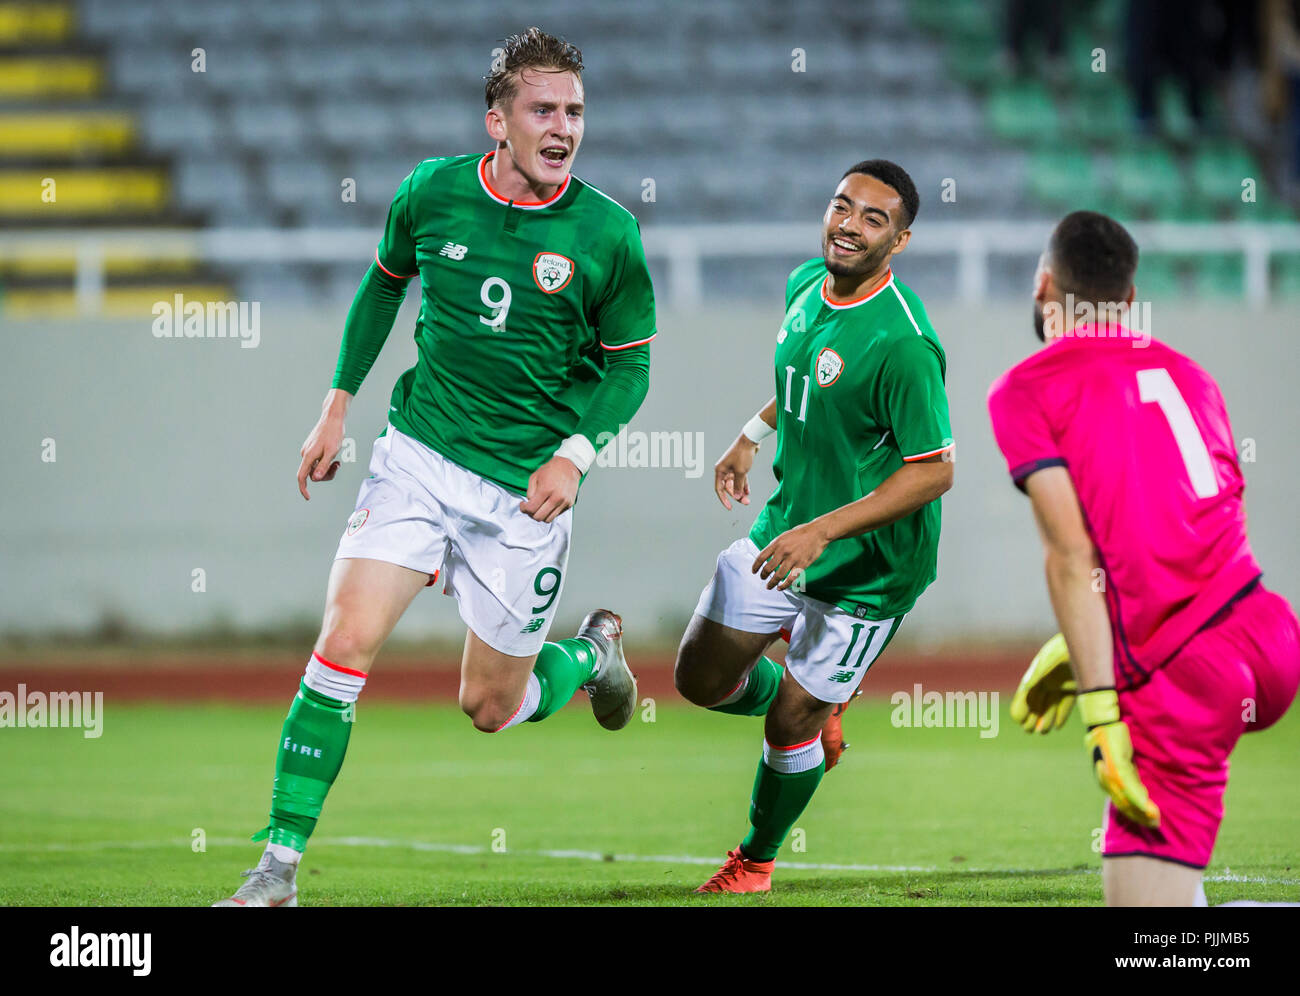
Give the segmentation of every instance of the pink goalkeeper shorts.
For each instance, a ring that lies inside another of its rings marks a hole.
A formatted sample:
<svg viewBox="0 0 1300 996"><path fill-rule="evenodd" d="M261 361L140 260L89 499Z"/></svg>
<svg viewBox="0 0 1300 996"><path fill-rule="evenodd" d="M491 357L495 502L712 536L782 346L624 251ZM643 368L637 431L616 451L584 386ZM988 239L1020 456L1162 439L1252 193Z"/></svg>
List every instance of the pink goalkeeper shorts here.
<svg viewBox="0 0 1300 996"><path fill-rule="evenodd" d="M1120 711L1130 730L1137 772L1161 813L1161 827L1149 830L1126 819L1109 801L1106 808L1103 856L1145 855L1201 869L1208 865L1222 819L1229 756L1241 734L1263 730L1279 720L1295 698L1300 680L1300 623L1287 600L1259 585L1235 602L1193 638L1145 684L1119 694Z"/></svg>

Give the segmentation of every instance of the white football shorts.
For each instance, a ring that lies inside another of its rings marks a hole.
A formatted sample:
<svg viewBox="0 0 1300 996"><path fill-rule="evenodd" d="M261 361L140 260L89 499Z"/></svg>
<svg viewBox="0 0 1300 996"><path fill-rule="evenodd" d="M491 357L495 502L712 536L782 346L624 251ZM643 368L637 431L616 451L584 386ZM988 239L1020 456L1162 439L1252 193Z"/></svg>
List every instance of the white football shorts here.
<svg viewBox="0 0 1300 996"><path fill-rule="evenodd" d="M367 479L362 482L355 510L340 541L336 558L364 558L389 562L431 575L430 585L440 576L444 592L456 598L461 619L480 639L503 654L524 657L538 653L546 639L563 587L572 523L572 508L548 524L536 520L520 510L521 497L449 460L420 441L398 431L391 424L374 445Z"/></svg>
<svg viewBox="0 0 1300 996"><path fill-rule="evenodd" d="M848 701L902 622L903 617L879 620L860 618L839 607L792 591L771 589L751 567L760 550L747 536L734 542L718 556L714 576L700 596L694 613L720 624L750 633L789 635L786 669L804 690L822 702L839 703Z"/></svg>

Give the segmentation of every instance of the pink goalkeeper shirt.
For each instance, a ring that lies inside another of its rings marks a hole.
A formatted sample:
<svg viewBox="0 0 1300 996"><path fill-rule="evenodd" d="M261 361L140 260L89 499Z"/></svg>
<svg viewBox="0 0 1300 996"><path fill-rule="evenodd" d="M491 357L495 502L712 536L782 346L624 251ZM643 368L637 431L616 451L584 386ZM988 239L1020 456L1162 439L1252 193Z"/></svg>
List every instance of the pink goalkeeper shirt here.
<svg viewBox="0 0 1300 996"><path fill-rule="evenodd" d="M1083 325L1003 373L990 390L988 402L996 438L1015 484L1023 489L1026 478L1043 467L1065 466L1078 494L1087 528L1099 555L1114 641L1116 686L1121 689L1135 686L1167 661L1222 608L1256 581L1261 572L1247 542L1242 477L1225 404L1216 382L1197 364L1164 344L1119 326Z"/></svg>

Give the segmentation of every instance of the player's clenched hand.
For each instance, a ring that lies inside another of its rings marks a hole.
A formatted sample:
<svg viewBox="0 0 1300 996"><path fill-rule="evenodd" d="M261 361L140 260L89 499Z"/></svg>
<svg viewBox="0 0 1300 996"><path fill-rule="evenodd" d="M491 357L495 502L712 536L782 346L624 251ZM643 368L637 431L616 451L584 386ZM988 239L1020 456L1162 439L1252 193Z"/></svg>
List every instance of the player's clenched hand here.
<svg viewBox="0 0 1300 996"><path fill-rule="evenodd" d="M729 499L733 498L744 504L749 505L749 488L747 476L753 464L754 456L758 450L758 445L741 434L715 465L715 492L725 508L731 510L732 506Z"/></svg>
<svg viewBox="0 0 1300 996"><path fill-rule="evenodd" d="M341 465L335 458L341 448L345 430L343 416L327 410L322 415L302 446L300 453L302 458L297 475L299 491L305 499L310 500L306 482L309 475L312 481L331 481Z"/></svg>
<svg viewBox="0 0 1300 996"><path fill-rule="evenodd" d="M810 564L819 557L831 539L816 521L795 527L782 533L757 555L751 569L767 582L767 589L787 590Z"/></svg>
<svg viewBox="0 0 1300 996"><path fill-rule="evenodd" d="M1159 827L1160 813L1157 806L1150 798L1133 763L1131 738L1127 724L1121 720L1117 695L1114 688L1102 688L1080 693L1078 699L1080 714L1088 729L1085 738L1085 746L1091 756L1095 774L1101 786L1124 816L1145 827Z"/></svg>
<svg viewBox="0 0 1300 996"><path fill-rule="evenodd" d="M1070 664L1068 650L1063 635L1058 633L1043 645L1026 670L1013 697L1010 707L1011 718L1027 732L1047 733L1063 726L1072 709L1077 689L1077 684Z"/></svg>
<svg viewBox="0 0 1300 996"><path fill-rule="evenodd" d="M565 457L555 456L529 477L526 498L520 505L520 509L538 521L549 523L575 504L581 475L577 467Z"/></svg>

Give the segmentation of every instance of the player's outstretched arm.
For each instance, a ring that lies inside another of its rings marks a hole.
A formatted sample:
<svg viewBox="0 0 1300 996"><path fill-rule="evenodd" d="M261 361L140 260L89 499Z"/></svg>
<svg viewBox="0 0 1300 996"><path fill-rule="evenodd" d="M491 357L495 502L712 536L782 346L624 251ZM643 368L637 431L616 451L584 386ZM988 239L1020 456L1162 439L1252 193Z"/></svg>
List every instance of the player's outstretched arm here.
<svg viewBox="0 0 1300 996"><path fill-rule="evenodd" d="M1087 729L1084 742L1099 783L1123 815L1145 826L1159 826L1159 808L1151 801L1133 763L1131 739L1127 724L1121 718L1113 671L1113 646L1104 589L1095 584L1099 564L1096 549L1085 527L1077 495L1066 468L1054 465L1032 473L1025 482L1046 553L1045 566L1049 593L1077 679L1079 712Z"/></svg>
<svg viewBox="0 0 1300 996"><path fill-rule="evenodd" d="M344 420L353 395L343 390L335 388L328 391L322 406L321 416L301 448L301 460L297 475L298 487L305 500L311 500L306 483L309 476L314 481L331 481L341 465L335 458L341 448L345 432Z"/></svg>
<svg viewBox="0 0 1300 996"><path fill-rule="evenodd" d="M776 431L776 399L774 396L746 425L736 439L715 465L715 493L726 510L732 509L730 498L748 506L750 492L747 477L762 440Z"/></svg>

